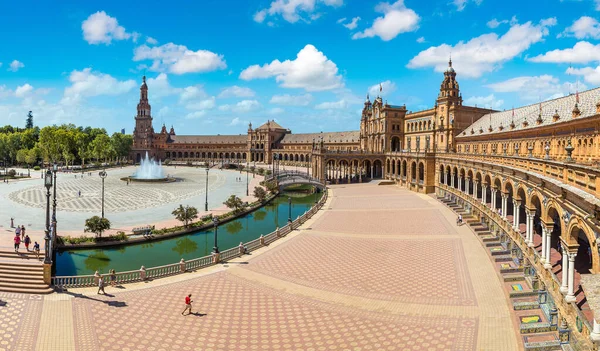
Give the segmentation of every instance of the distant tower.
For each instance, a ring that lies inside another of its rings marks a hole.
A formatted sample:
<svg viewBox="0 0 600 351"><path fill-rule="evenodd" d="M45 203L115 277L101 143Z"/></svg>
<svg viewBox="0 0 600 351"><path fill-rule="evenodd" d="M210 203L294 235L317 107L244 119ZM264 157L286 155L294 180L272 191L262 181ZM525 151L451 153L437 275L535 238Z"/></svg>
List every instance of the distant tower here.
<svg viewBox="0 0 600 351"><path fill-rule="evenodd" d="M145 76L143 76L143 82L140 88L140 99L137 108L137 114L135 118L135 126L133 134L133 150L140 151L151 151L153 142L154 132L152 124L151 107L148 101L148 89ZM139 157L143 153L139 152L135 155L136 161L139 161Z"/></svg>

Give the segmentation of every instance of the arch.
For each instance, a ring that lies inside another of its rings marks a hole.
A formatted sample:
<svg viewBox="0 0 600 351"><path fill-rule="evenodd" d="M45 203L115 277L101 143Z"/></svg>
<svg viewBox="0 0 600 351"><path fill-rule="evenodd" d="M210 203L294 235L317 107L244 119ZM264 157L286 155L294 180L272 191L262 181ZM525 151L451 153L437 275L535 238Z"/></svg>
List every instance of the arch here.
<svg viewBox="0 0 600 351"><path fill-rule="evenodd" d="M396 136L393 136L391 140L391 150L392 152L396 152L401 151L400 142L400 138Z"/></svg>
<svg viewBox="0 0 600 351"><path fill-rule="evenodd" d="M383 173L383 162L379 159L377 159L373 161L374 177L377 178L381 178Z"/></svg>
<svg viewBox="0 0 600 351"><path fill-rule="evenodd" d="M420 162L418 168L418 179L420 184L423 184L424 182L425 171L424 167L424 163L422 162Z"/></svg>
<svg viewBox="0 0 600 351"><path fill-rule="evenodd" d="M416 161L413 161L411 164L411 181L416 181L417 175L417 165Z"/></svg>
<svg viewBox="0 0 600 351"><path fill-rule="evenodd" d="M439 184L443 184L444 182L444 174L445 168L443 164L442 163L439 167Z"/></svg>
<svg viewBox="0 0 600 351"><path fill-rule="evenodd" d="M401 167L401 175L405 180L407 176L407 162L406 160L402 160Z"/></svg>
<svg viewBox="0 0 600 351"><path fill-rule="evenodd" d="M184 158L188 158L189 156L188 157L188 152L186 152L188 151L184 152L183 156Z"/></svg>

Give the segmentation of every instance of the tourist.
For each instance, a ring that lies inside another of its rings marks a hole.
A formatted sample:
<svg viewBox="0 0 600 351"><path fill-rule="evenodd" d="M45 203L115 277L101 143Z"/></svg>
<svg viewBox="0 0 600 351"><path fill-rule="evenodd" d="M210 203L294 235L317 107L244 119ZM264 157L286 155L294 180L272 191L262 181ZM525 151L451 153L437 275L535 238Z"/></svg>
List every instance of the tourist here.
<svg viewBox="0 0 600 351"><path fill-rule="evenodd" d="M38 243L36 242L35 241L33 248L34 251L36 255L36 259L40 260L39 259L40 247Z"/></svg>
<svg viewBox="0 0 600 351"><path fill-rule="evenodd" d="M14 218L11 217L10 222L11 220L10 225L11 226L9 227L14 228Z"/></svg>
<svg viewBox="0 0 600 351"><path fill-rule="evenodd" d="M79 189L78 193L78 197L81 197L81 192Z"/></svg>
<svg viewBox="0 0 600 351"><path fill-rule="evenodd" d="M103 294L106 294L104 290L104 282L102 276L100 275L98 282L98 290L97 294L101 294L100 293L101 290Z"/></svg>
<svg viewBox="0 0 600 351"><path fill-rule="evenodd" d="M188 315L192 313L192 303L193 301L191 300L192 294L189 294L189 295L185 297L185 307L184 311L180 314L184 315L185 312L189 310L189 311Z"/></svg>
<svg viewBox="0 0 600 351"><path fill-rule="evenodd" d="M27 234L24 239L24 243L26 248L26 251L29 252L30 250L29 251L29 247L31 240L30 238Z"/></svg>
<svg viewBox="0 0 600 351"><path fill-rule="evenodd" d="M25 229L24 225L21 225L21 239L23 240L25 236Z"/></svg>
<svg viewBox="0 0 600 351"><path fill-rule="evenodd" d="M14 238L14 246L15 252L19 253L18 252L19 248L21 240L20 241L20 237L17 233Z"/></svg>
<svg viewBox="0 0 600 351"><path fill-rule="evenodd" d="M21 230L21 228L18 224L15 231L15 234L18 236L20 236Z"/></svg>
<svg viewBox="0 0 600 351"><path fill-rule="evenodd" d="M115 287L116 285L116 274L114 269L113 268L110 272L110 283L111 287Z"/></svg>
<svg viewBox="0 0 600 351"><path fill-rule="evenodd" d="M459 214L457 220L457 225L461 225L463 221L462 216L463 215Z"/></svg>

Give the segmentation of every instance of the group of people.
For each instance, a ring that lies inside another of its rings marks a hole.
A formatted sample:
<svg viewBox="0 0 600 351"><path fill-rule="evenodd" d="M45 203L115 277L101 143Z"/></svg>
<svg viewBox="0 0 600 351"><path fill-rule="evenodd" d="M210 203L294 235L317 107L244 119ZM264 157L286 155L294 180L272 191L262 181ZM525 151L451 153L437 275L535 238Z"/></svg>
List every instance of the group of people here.
<svg viewBox="0 0 600 351"><path fill-rule="evenodd" d="M100 275L98 281L98 290L97 294L101 294L99 293L102 292L102 294L106 294L104 289L105 285L104 279L102 275ZM116 281L116 273L114 269L113 269L109 272L109 276L110 282L111 287L115 287L117 282Z"/></svg>
<svg viewBox="0 0 600 351"><path fill-rule="evenodd" d="M236 177L236 182L242 182L242 177Z"/></svg>
<svg viewBox="0 0 600 351"><path fill-rule="evenodd" d="M15 252L19 252L21 242L23 242L28 252L30 251L29 248L31 241L30 237L24 232L26 231L24 225L16 226L15 232L15 236L13 240L14 242L14 248ZM39 247L38 241L34 242L33 250L36 255L36 258L39 259L40 245Z"/></svg>

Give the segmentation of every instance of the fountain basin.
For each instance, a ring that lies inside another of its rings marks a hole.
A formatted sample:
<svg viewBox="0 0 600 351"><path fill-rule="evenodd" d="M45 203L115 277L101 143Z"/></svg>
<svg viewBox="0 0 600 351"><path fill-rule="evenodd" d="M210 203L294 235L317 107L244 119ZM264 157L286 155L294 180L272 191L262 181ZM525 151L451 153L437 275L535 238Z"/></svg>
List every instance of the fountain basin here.
<svg viewBox="0 0 600 351"><path fill-rule="evenodd" d="M138 178L134 176L131 176L127 177L119 178L123 181L137 182L152 183L169 183L178 181L178 179L173 177L155 178Z"/></svg>

